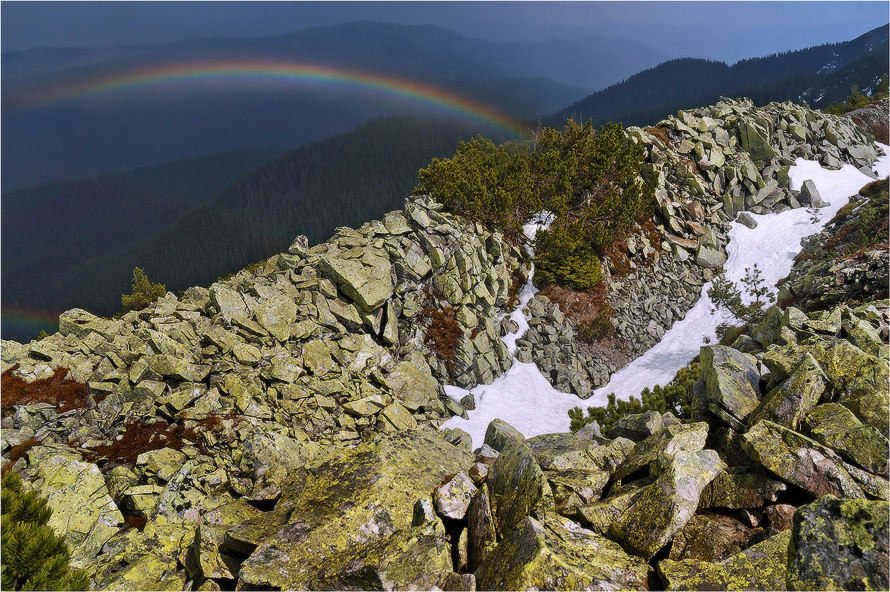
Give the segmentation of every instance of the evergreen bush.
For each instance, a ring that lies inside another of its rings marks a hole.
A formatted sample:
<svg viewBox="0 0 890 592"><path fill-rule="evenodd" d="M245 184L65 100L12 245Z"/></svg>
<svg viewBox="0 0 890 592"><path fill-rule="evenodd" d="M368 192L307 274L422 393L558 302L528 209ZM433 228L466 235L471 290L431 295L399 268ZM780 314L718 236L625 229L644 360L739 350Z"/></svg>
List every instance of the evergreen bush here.
<svg viewBox="0 0 890 592"><path fill-rule="evenodd" d="M122 311L120 312L125 313L134 310L140 310L145 308L166 294L167 290L164 284L151 282L141 268L137 267L133 269L132 294L125 294L121 295Z"/></svg>
<svg viewBox="0 0 890 592"><path fill-rule="evenodd" d="M573 433L593 421L597 421L603 433L608 433L616 422L624 416L642 413L652 410L662 413L669 411L682 420L691 419L692 390L701 373L700 365L694 362L685 368L681 369L673 380L663 387L657 384L653 389L644 388L639 398L631 396L628 401L617 400L614 393L609 393L607 406L588 407L586 416L579 406L568 411L571 420L570 428Z"/></svg>
<svg viewBox="0 0 890 592"><path fill-rule="evenodd" d="M39 496L37 491L27 489L17 473L9 471L3 477L0 489L2 496L2 538L0 576L3 588L9 590L86 590L90 580L83 571L71 569L69 565L70 555L64 537L57 536L47 524L53 511L48 507L46 498Z"/></svg>

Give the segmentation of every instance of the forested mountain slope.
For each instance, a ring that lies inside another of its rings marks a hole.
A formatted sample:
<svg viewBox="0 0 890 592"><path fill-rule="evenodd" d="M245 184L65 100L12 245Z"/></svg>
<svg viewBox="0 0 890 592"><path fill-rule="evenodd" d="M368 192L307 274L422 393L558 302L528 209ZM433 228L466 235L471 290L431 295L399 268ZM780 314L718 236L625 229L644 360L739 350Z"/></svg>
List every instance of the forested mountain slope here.
<svg viewBox="0 0 890 592"><path fill-rule="evenodd" d="M580 121L592 120L596 126L614 120L627 125L650 125L678 110L714 102L721 96L746 96L761 104L774 101L807 99L817 108L843 100L850 92L850 85L855 84L862 88L875 84L882 74L888 72L888 26L884 25L848 42L824 45L787 53L740 61L732 66L716 61L686 58L669 61L634 75L626 80L589 96L544 119L551 125L558 125L570 117Z"/></svg>

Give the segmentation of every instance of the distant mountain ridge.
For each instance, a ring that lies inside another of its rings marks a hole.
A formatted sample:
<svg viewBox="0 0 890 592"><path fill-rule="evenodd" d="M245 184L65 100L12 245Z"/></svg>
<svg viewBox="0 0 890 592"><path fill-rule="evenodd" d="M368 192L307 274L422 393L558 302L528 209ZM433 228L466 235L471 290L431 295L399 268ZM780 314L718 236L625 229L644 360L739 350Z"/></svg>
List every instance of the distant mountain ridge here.
<svg viewBox="0 0 890 592"><path fill-rule="evenodd" d="M580 121L592 120L596 126L611 121L619 121L626 125L650 125L678 110L716 101L721 95L750 97L759 105L775 100L812 100L815 107L823 107L843 99L850 94L850 83L863 87L878 80L881 74L888 72L888 54L887 47L890 25L883 25L847 42L823 45L786 53L740 61L730 67L723 62L688 58L674 59L638 73L621 82L578 101L544 119L551 125L560 125L570 117ZM848 73L848 67L859 65Z"/></svg>

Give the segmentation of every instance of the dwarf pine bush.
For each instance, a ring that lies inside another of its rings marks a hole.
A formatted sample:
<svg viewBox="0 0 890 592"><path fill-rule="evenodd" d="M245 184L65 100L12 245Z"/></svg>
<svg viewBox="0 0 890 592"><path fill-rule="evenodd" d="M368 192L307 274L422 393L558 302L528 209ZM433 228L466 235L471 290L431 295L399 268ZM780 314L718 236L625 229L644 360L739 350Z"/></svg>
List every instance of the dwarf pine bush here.
<svg viewBox="0 0 890 592"><path fill-rule="evenodd" d="M166 294L166 285L159 283L152 283L141 268L137 267L133 271L132 290L131 294L125 294L121 296L122 312L125 313L134 310L140 310L148 306Z"/></svg>
<svg viewBox="0 0 890 592"><path fill-rule="evenodd" d="M2 495L2 538L0 574L3 588L9 590L85 590L90 582L86 574L69 566L70 553L63 537L58 537L47 524L52 512L47 504L47 500L36 491L27 489L17 473L10 471L3 476L0 491Z"/></svg>

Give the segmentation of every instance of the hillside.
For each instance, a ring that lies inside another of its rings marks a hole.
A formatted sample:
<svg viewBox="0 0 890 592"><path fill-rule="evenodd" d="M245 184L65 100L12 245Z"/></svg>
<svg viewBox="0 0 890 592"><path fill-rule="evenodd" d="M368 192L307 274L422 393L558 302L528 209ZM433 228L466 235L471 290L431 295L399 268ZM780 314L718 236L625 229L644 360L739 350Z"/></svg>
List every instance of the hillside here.
<svg viewBox="0 0 890 592"><path fill-rule="evenodd" d="M668 61L591 95L545 118L549 125L558 125L570 117L578 121L592 120L595 126L618 120L626 125L650 125L678 110L715 102L721 96L748 96L760 105L773 101L792 100L808 100L816 109L843 100L848 94L853 83L861 88L873 87L882 74L888 72L888 26L882 26L848 42L824 45L787 53L740 61L732 66L719 62L700 59L680 59Z"/></svg>
<svg viewBox="0 0 890 592"><path fill-rule="evenodd" d="M682 323L704 299L705 284L733 261L734 233L762 225L761 238L782 241L748 250L764 258L798 247L769 224L790 214L794 224L837 209L879 170L888 173L888 159L853 121L786 102L756 108L750 100L725 100L666 118L654 128L618 130L621 148L635 146L643 164L633 171L652 180L655 210L600 260L611 334L591 344L564 293L534 293L530 231L513 237L456 214L428 195L408 196L403 207L309 247L301 240L232 277L162 297L147 307L109 320L75 308L60 315L59 333L28 343L2 342L3 470L21 474L53 509L48 526L68 540L71 561L97 589L559 589L885 589L890 583L888 568L888 303L874 289L832 293L822 312L772 306L728 345L697 341L705 335L680 335L700 356L673 385L644 395L646 412L604 410L610 423L591 421L572 434L562 402L587 397L630 359L641 359L637 374L665 361L646 360L646 349ZM828 230L886 230L886 182L869 184ZM486 421L482 439L464 430L517 376L523 384L499 401L501 415L525 410L524 422ZM818 290L802 267L788 285L803 302L818 301ZM624 343L625 360L607 359L591 349L605 340ZM828 240L813 269L857 244ZM539 390L530 405L519 398L532 381L553 383L562 393ZM508 196L490 166L492 209ZM610 191L601 187L583 199L593 209ZM551 133L556 146L573 146L574 135ZM864 258L887 250L866 240ZM548 429L555 408L565 429Z"/></svg>
<svg viewBox="0 0 890 592"><path fill-rule="evenodd" d="M417 182L417 171L433 157L451 155L459 142L484 131L458 120L394 117L370 121L352 132L311 143L265 162L275 151L238 152L168 164L163 166L24 190L4 195L4 209L15 204L24 217L3 215L3 338L31 339L41 330L54 330L52 319L67 308L77 305L107 316L120 309L120 295L129 289L133 267L143 267L153 280L165 283L170 290L180 290L196 283L207 283L287 248L297 234L306 234L313 244L326 238L338 226L358 224L399 206Z"/></svg>

